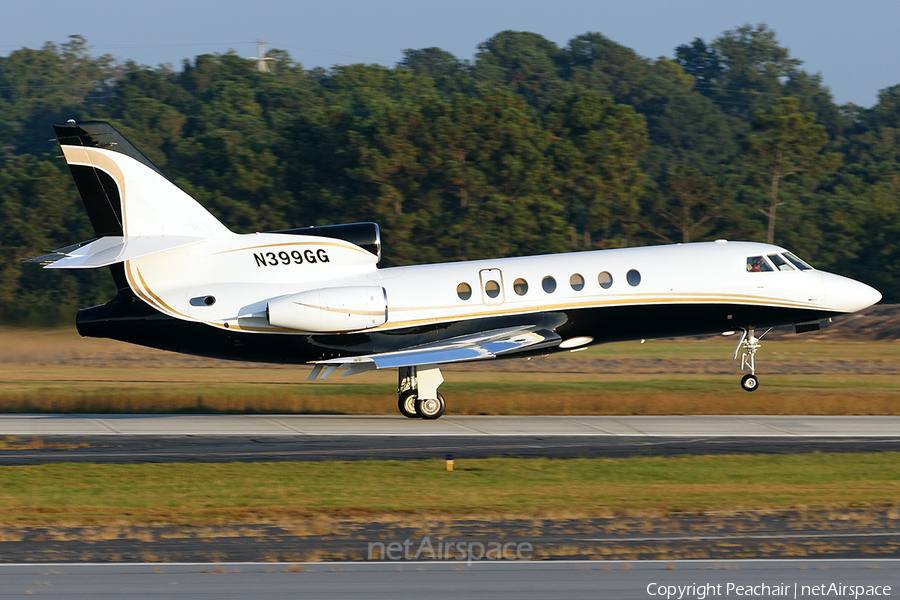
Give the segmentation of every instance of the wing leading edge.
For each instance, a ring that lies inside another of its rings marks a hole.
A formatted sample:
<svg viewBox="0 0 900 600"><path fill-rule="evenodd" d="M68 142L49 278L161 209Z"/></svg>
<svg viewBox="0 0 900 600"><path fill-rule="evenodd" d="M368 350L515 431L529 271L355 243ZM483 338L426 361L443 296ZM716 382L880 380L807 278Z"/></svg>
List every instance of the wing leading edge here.
<svg viewBox="0 0 900 600"><path fill-rule="evenodd" d="M318 361L307 380L324 379L338 369L344 369L343 377L371 370L415 366L420 366L489 359L513 354L527 350L534 350L558 345L562 339L555 332L533 326L500 329L461 336L423 345L415 346L395 351L361 356Z"/></svg>

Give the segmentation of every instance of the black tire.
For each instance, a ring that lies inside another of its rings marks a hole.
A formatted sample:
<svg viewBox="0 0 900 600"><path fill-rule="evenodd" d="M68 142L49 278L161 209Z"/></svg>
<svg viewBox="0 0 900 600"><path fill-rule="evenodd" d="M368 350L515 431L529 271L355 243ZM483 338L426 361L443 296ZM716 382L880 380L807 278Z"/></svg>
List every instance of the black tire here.
<svg viewBox="0 0 900 600"><path fill-rule="evenodd" d="M417 399L415 403L415 409L418 416L425 420L434 420L440 418L443 414L445 410L445 401L442 395L438 392L437 399Z"/></svg>
<svg viewBox="0 0 900 600"><path fill-rule="evenodd" d="M752 392L757 390L759 386L759 382L757 377L752 374L748 374L743 377L741 381L741 386L745 391Z"/></svg>
<svg viewBox="0 0 900 600"><path fill-rule="evenodd" d="M416 411L417 395L416 390L407 390L398 398L398 407L401 414L408 418L418 418L419 416Z"/></svg>

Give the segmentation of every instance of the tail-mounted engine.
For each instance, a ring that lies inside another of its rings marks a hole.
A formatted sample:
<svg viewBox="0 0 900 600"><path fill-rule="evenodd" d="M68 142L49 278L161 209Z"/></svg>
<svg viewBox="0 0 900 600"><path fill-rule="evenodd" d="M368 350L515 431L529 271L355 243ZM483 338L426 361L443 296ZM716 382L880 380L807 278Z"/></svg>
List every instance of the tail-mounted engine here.
<svg viewBox="0 0 900 600"><path fill-rule="evenodd" d="M348 286L344 287L320 288L286 296L267 302L267 317L270 325L285 328L311 332L341 332L356 331L376 327L385 323L388 316L386 293L381 286Z"/></svg>

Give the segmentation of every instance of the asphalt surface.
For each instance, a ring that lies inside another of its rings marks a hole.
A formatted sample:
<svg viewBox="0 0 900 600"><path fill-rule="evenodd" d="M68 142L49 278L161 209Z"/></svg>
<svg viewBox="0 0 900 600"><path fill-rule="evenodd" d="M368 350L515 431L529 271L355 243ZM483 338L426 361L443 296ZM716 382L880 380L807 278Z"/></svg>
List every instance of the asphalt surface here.
<svg viewBox="0 0 900 600"><path fill-rule="evenodd" d="M748 596L766 598L812 598L825 596L858 598L893 597L900 595L900 560L789 560L738 561L474 561L471 565L458 561L425 562L400 564L392 562L341 563L96 564L0 565L0 599L21 597L94 598L108 597L131 600L159 598L217 599L245 598L292 599L301 598L432 599L480 598L505 599L591 599L704 598Z"/></svg>
<svg viewBox="0 0 900 600"><path fill-rule="evenodd" d="M709 437L683 438L619 436L508 436L498 437L458 436L426 437L383 436L269 436L224 435L134 436L57 436L19 438L0 450L0 465L25 465L76 462L119 464L154 463L204 463L356 460L412 460L445 459L448 454L455 460L498 457L513 458L620 458L654 456L745 454L793 454L817 452L839 453L900 452L900 438L772 437Z"/></svg>
<svg viewBox="0 0 900 600"><path fill-rule="evenodd" d="M354 460L415 460L451 457L455 459L496 457L607 458L709 454L787 454L817 452L869 452L900 451L900 417L705 416L695 417L504 417L482 416L446 417L433 422L389 416L225 415L0 415L0 466L64 462L125 463L171 462L239 462Z"/></svg>

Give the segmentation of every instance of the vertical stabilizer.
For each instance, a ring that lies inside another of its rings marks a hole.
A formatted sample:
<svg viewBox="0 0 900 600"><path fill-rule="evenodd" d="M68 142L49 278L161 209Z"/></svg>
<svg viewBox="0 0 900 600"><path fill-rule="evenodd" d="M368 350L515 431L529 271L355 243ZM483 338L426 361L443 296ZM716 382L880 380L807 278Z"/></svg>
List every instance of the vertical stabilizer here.
<svg viewBox="0 0 900 600"><path fill-rule="evenodd" d="M146 236L188 236L210 238L226 235L229 231L211 214L178 186L144 155L108 123L100 122L69 123L53 126L97 236L141 237Z"/></svg>

